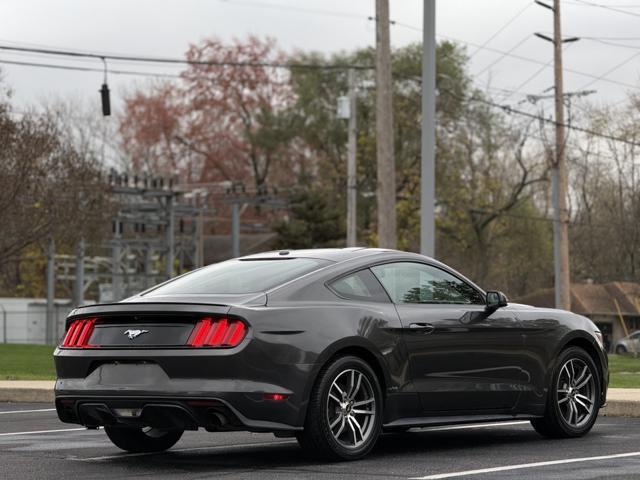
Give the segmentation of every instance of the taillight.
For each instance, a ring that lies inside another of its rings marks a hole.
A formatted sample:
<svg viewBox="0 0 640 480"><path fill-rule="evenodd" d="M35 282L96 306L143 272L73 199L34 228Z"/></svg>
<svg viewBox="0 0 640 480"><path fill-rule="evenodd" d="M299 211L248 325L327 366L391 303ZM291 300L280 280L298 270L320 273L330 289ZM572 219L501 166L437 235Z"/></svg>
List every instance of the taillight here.
<svg viewBox="0 0 640 480"><path fill-rule="evenodd" d="M90 347L89 340L93 331L96 320L94 317L89 319L82 319L73 321L65 336L61 346L67 348L85 348Z"/></svg>
<svg viewBox="0 0 640 480"><path fill-rule="evenodd" d="M188 345L194 347L235 347L243 340L247 332L247 328L244 322L236 319L220 318L205 318L198 321L191 334L187 342Z"/></svg>

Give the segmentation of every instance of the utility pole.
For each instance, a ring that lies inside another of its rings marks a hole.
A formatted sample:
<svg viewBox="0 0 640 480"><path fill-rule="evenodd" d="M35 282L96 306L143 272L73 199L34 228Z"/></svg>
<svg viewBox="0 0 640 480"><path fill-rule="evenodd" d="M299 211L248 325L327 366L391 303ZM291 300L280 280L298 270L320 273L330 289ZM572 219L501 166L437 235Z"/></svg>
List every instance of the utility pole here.
<svg viewBox="0 0 640 480"><path fill-rule="evenodd" d="M355 69L349 69L348 74L348 80L349 92L347 97L339 97L338 101L338 117L343 118L348 120L348 138L347 149L348 153L347 164L347 198L346 243L346 247L355 247L357 244L357 164L356 160L357 144L357 94L355 74Z"/></svg>
<svg viewBox="0 0 640 480"><path fill-rule="evenodd" d="M55 308L55 241L53 237L50 237L47 250L46 289L46 311L45 340L47 344L53 344L57 339L54 338L55 334L54 335L55 330L54 326L57 319Z"/></svg>
<svg viewBox="0 0 640 480"><path fill-rule="evenodd" d="M541 1L535 0L537 4L553 11L554 19L554 35L552 39L543 34L535 33L538 37L551 42L554 46L555 124L556 135L555 142L555 157L552 162L551 168L552 184L554 257L555 291L555 307L569 310L571 307L569 249L567 199L568 183L565 150L564 101L562 55L563 43L578 41L575 37L563 39L561 32L560 0L554 0L553 7Z"/></svg>
<svg viewBox="0 0 640 480"><path fill-rule="evenodd" d="M396 248L397 243L396 228L396 200L395 167L393 136L392 88L389 13L389 0L376 0L376 123L377 157L377 186L378 246L384 248Z"/></svg>
<svg viewBox="0 0 640 480"><path fill-rule="evenodd" d="M232 254L232 258L236 258L240 256L240 206L239 201L235 201L231 204L232 208L232 222L231 226Z"/></svg>
<svg viewBox="0 0 640 480"><path fill-rule="evenodd" d="M75 268L74 302L75 306L81 306L84 302L84 266L85 246L85 242L84 238L80 238L77 246Z"/></svg>
<svg viewBox="0 0 640 480"><path fill-rule="evenodd" d="M436 66L435 58L436 52L435 25L435 0L424 0L423 35L422 82L422 101L421 168L420 253L431 257L435 257L435 112Z"/></svg>
<svg viewBox="0 0 640 480"><path fill-rule="evenodd" d="M121 238L122 240L122 223L119 218L113 221L113 236L112 259L112 302L116 302L122 299L123 293L122 294L123 279L121 267L122 247Z"/></svg>
<svg viewBox="0 0 640 480"><path fill-rule="evenodd" d="M175 230L174 199L173 193L166 197L167 222L166 225L166 236L167 250L165 272L167 278L172 278L174 270L175 248Z"/></svg>
<svg viewBox="0 0 640 480"><path fill-rule="evenodd" d="M554 0L554 62L555 96L556 142L556 157L552 172L552 181L555 185L554 233L555 281L555 292L556 308L571 309L568 226L567 198L567 172L565 154L565 143L562 50L560 0Z"/></svg>

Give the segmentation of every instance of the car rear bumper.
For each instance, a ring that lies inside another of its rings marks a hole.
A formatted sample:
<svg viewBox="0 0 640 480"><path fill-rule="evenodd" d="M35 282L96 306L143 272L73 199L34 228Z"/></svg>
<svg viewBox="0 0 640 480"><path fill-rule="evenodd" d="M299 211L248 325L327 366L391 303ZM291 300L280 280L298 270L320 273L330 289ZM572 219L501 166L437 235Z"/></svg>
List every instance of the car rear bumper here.
<svg viewBox="0 0 640 480"><path fill-rule="evenodd" d="M109 426L129 426L184 429L189 430L205 429L209 431L226 431L243 430L261 432L296 431L302 428L271 420L265 420L247 417L230 402L221 398L146 396L120 396L106 395L94 396L82 395L78 396L56 395L55 404L58 416L62 422L80 424L88 427ZM272 405L262 409L264 414L271 409L273 414L270 418L278 418L282 416L280 412L288 410L286 405Z"/></svg>
<svg viewBox="0 0 640 480"><path fill-rule="evenodd" d="M162 426L162 419L169 419L171 426L190 429L269 431L298 430L302 428L306 406L305 391L315 364L275 364L257 356L239 355L231 349L225 351L209 350L145 350L70 350L59 349L55 355L58 378L55 385L56 407L61 421L91 426L144 423L148 426ZM129 417L117 414L119 409L139 409L139 415Z"/></svg>

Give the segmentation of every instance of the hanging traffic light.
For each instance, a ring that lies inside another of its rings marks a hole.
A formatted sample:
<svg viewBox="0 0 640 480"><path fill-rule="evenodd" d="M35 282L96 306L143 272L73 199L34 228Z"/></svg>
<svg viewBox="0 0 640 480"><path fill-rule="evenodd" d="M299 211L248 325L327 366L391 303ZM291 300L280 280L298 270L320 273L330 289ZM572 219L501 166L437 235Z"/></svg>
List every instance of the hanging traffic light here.
<svg viewBox="0 0 640 480"><path fill-rule="evenodd" d="M102 59L104 67L104 78L102 86L100 90L102 109L103 116L111 116L110 97L110 92L107 83L107 64L106 60L103 56Z"/></svg>
<svg viewBox="0 0 640 480"><path fill-rule="evenodd" d="M107 84L103 83L100 90L103 116L111 116L110 99L110 92Z"/></svg>

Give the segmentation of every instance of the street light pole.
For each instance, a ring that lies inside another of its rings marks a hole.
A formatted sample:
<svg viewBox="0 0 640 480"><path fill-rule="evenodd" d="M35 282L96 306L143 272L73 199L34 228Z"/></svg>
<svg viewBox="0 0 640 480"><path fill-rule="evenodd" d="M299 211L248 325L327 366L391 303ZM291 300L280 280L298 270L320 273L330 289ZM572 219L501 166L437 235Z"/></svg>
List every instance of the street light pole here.
<svg viewBox="0 0 640 480"><path fill-rule="evenodd" d="M435 113L436 66L435 11L436 0L424 0L423 37L422 82L422 96L421 173L420 230L420 252L424 255L433 257L435 253Z"/></svg>

